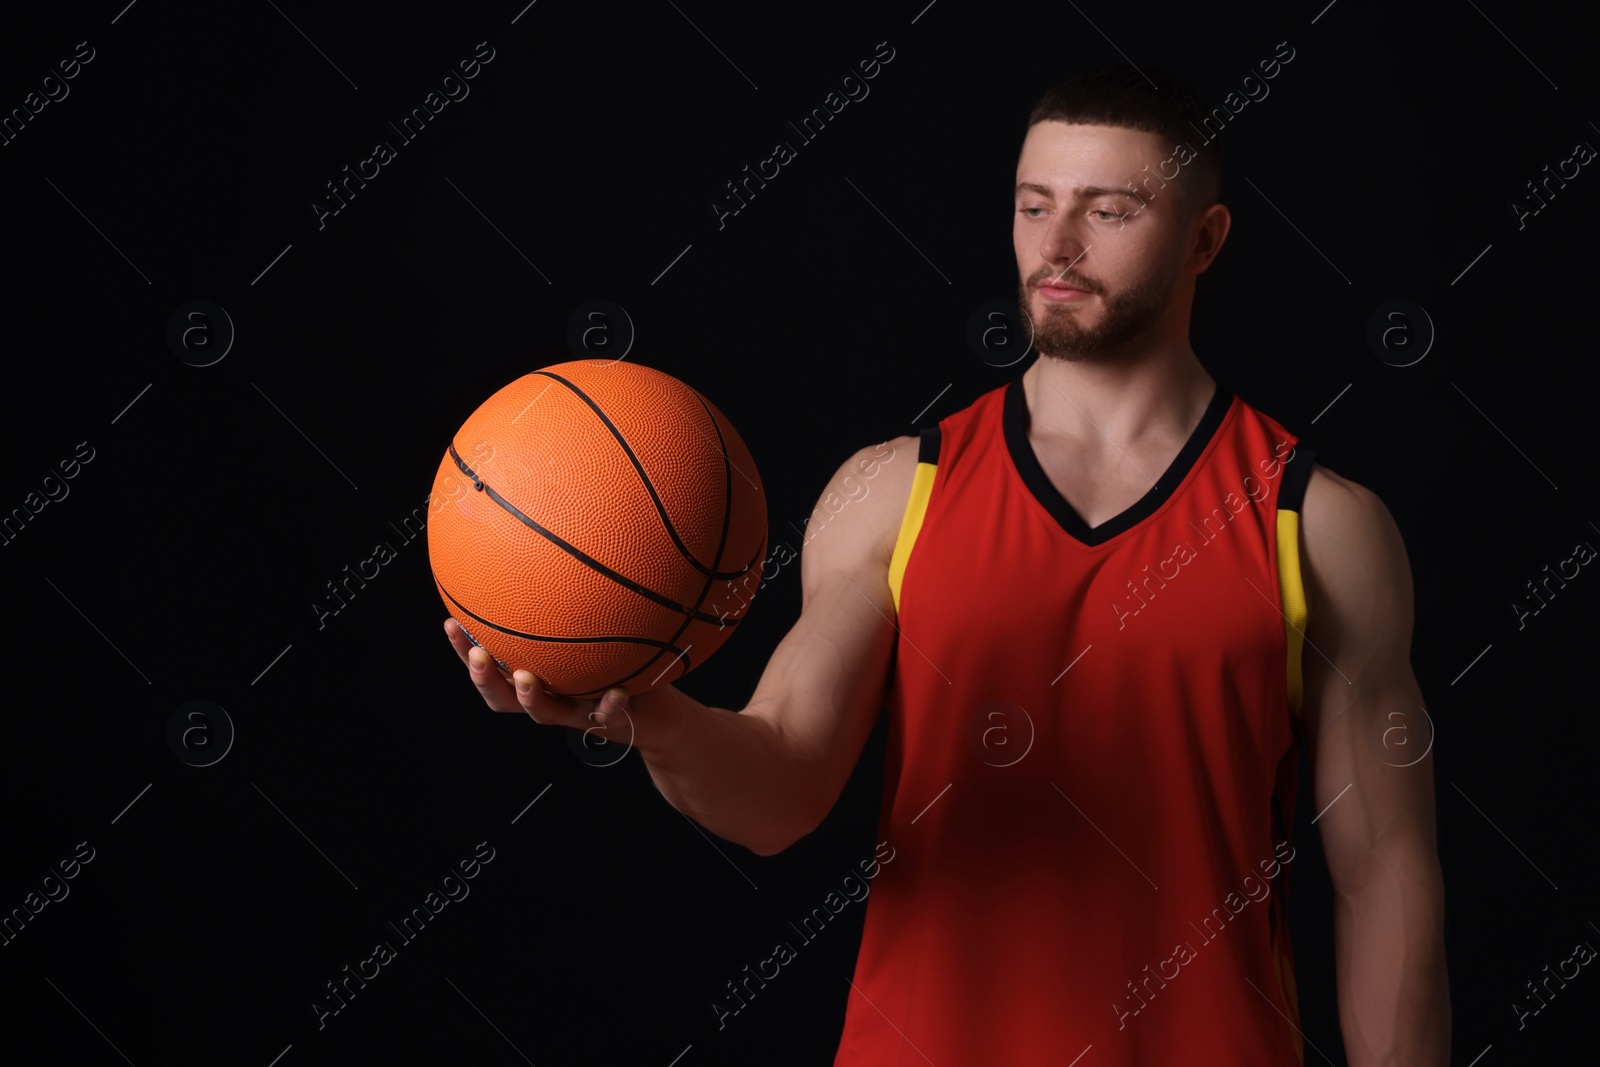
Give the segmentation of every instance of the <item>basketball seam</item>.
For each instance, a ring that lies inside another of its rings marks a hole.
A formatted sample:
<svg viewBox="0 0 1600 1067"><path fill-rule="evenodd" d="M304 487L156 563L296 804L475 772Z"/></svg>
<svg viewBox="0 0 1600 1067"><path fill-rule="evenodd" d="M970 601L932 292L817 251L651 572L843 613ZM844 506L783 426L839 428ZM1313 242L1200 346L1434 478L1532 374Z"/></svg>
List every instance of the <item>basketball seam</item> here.
<svg viewBox="0 0 1600 1067"><path fill-rule="evenodd" d="M655 639L626 635L608 635L577 637L564 637L529 634L498 624L468 608L449 592L435 575L435 580L442 594L453 604L473 619L499 632L513 637L534 641L569 643L596 643L609 642L639 644L676 651L676 646Z"/></svg>
<svg viewBox="0 0 1600 1067"><path fill-rule="evenodd" d="M691 392L701 405L717 434L719 447L724 460L725 496L724 519L712 570L719 564L727 546L727 538L733 504L732 495L731 461L728 456L726 442L722 435L717 419L711 412L707 403L699 393L691 388ZM661 658L662 651L658 651L635 671L612 684L621 684L642 673ZM706 599L713 579L709 577L694 605L697 610ZM746 574L765 548L764 535L752 561L735 574ZM689 623L688 618L668 640L673 643L687 630ZM680 678L691 669L686 649L680 653L685 664ZM719 617L719 625L726 625L726 621Z"/></svg>
<svg viewBox="0 0 1600 1067"><path fill-rule="evenodd" d="M739 576L744 572L717 573L713 567L708 568L695 557L682 540L665 509L664 505L644 468L624 436L599 405L578 386L565 378L544 369L532 373L552 378L565 386L590 408L620 446L630 462L654 505L659 517L671 540L687 561L708 578L732 579ZM726 464L726 445L718 428L718 437Z"/></svg>
<svg viewBox="0 0 1600 1067"><path fill-rule="evenodd" d="M523 513L503 497L471 469L460 456L453 442L449 445L449 453L459 469L472 480L475 489L484 493L500 507L532 530L592 569L658 604L700 621L723 621L689 608L611 569Z"/></svg>

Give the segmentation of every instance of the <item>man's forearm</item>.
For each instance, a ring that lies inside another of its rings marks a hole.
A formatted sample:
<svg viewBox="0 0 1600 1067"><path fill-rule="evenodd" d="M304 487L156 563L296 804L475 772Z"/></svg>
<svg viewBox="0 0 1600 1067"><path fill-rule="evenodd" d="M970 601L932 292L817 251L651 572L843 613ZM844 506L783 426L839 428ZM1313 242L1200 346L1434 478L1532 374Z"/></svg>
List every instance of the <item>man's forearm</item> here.
<svg viewBox="0 0 1600 1067"><path fill-rule="evenodd" d="M764 855L778 852L809 829L810 797L797 760L768 719L756 713L739 713L707 706L670 686L633 698L634 743L659 791L673 807L719 836ZM627 723L605 729L607 739L628 741Z"/></svg>
<svg viewBox="0 0 1600 1067"><path fill-rule="evenodd" d="M1450 1007L1443 937L1443 888L1438 863L1431 858L1389 863L1375 859L1372 875L1359 890L1335 897L1335 933L1339 1011L1348 1063L1354 1067L1449 1067Z"/></svg>

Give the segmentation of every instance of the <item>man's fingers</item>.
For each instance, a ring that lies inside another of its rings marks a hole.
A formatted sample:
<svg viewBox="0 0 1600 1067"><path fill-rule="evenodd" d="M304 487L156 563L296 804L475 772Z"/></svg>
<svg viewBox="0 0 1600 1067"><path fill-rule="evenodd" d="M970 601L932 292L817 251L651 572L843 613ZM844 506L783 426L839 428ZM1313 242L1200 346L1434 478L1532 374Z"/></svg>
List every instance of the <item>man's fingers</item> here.
<svg viewBox="0 0 1600 1067"><path fill-rule="evenodd" d="M523 710L518 702L516 693L512 686L493 664L487 653L474 645L466 654L471 679L490 708L500 712L513 712Z"/></svg>
<svg viewBox="0 0 1600 1067"><path fill-rule="evenodd" d="M548 693L533 674L527 671L506 672L495 664L484 649L474 644L454 619L450 618L444 623L448 638L469 671L472 680L489 708L497 712L525 713L539 723L565 725L584 728L594 724L584 716L594 707L594 701L581 701Z"/></svg>
<svg viewBox="0 0 1600 1067"><path fill-rule="evenodd" d="M586 725L584 718L589 703L547 693L533 673L520 669L513 674L515 695L520 708L536 721L542 724L558 724L572 726Z"/></svg>
<svg viewBox="0 0 1600 1067"><path fill-rule="evenodd" d="M452 617L447 617L444 624L447 636L465 666L471 666L468 656L469 651L475 646L462 629L457 621Z"/></svg>

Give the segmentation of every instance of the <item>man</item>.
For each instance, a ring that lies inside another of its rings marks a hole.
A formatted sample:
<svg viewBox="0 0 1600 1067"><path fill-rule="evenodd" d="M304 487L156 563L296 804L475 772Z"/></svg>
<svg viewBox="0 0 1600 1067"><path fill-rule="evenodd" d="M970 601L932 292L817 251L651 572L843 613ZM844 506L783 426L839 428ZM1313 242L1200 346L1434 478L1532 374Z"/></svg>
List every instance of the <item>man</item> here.
<svg viewBox="0 0 1600 1067"><path fill-rule="evenodd" d="M1187 342L1195 280L1219 254L1232 220L1220 199L1220 153L1200 135L1204 110L1191 90L1156 70L1095 70L1054 88L1033 111L1018 163L1013 234L1021 293L1040 358L1016 379L920 432L851 456L823 492L852 499L804 549L802 615L774 653L743 712L709 708L671 687L589 703L549 695L524 671L510 684L450 621L445 627L490 707L572 727L624 726L668 802L720 836L772 855L815 828L834 805L886 700L889 726L880 835L894 859L877 866L836 1064L1297 1066L1305 1063L1285 905L1299 744L1308 745L1322 840L1334 888L1339 1016L1351 1065L1446 1065L1449 1019L1430 758L1398 758L1397 727L1423 748L1429 727L1409 661L1413 591L1404 546L1390 513L1370 491L1325 469L1279 424L1214 382Z"/></svg>

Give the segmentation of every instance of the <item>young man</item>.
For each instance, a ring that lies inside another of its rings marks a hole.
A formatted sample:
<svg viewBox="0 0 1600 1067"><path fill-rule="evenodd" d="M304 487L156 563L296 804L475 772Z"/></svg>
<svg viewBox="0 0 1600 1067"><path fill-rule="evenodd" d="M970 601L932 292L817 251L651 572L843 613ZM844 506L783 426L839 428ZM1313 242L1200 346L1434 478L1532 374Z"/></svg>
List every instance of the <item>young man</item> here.
<svg viewBox="0 0 1600 1067"><path fill-rule="evenodd" d="M1218 199L1221 161L1195 94L1159 71L1109 67L1056 86L1034 109L1018 162L1013 235L1021 293L1040 358L1013 381L920 432L856 453L823 492L852 499L804 549L802 615L774 653L744 711L708 708L672 687L588 703L548 695L526 671L509 683L452 623L445 627L491 709L528 712L537 722L627 731L668 802L720 836L771 855L813 830L834 805L886 700L889 723L879 856L836 1064L1171 1065L1298 1067L1305 1063L1285 905L1299 744L1309 745L1322 840L1333 882L1340 1021L1352 1067L1446 1065L1450 1024L1430 758L1400 760L1391 734L1408 727L1422 750L1429 727L1409 660L1413 590L1404 545L1390 513L1370 491L1323 468L1286 428L1214 382L1187 341L1195 280L1219 254L1232 219Z"/></svg>

